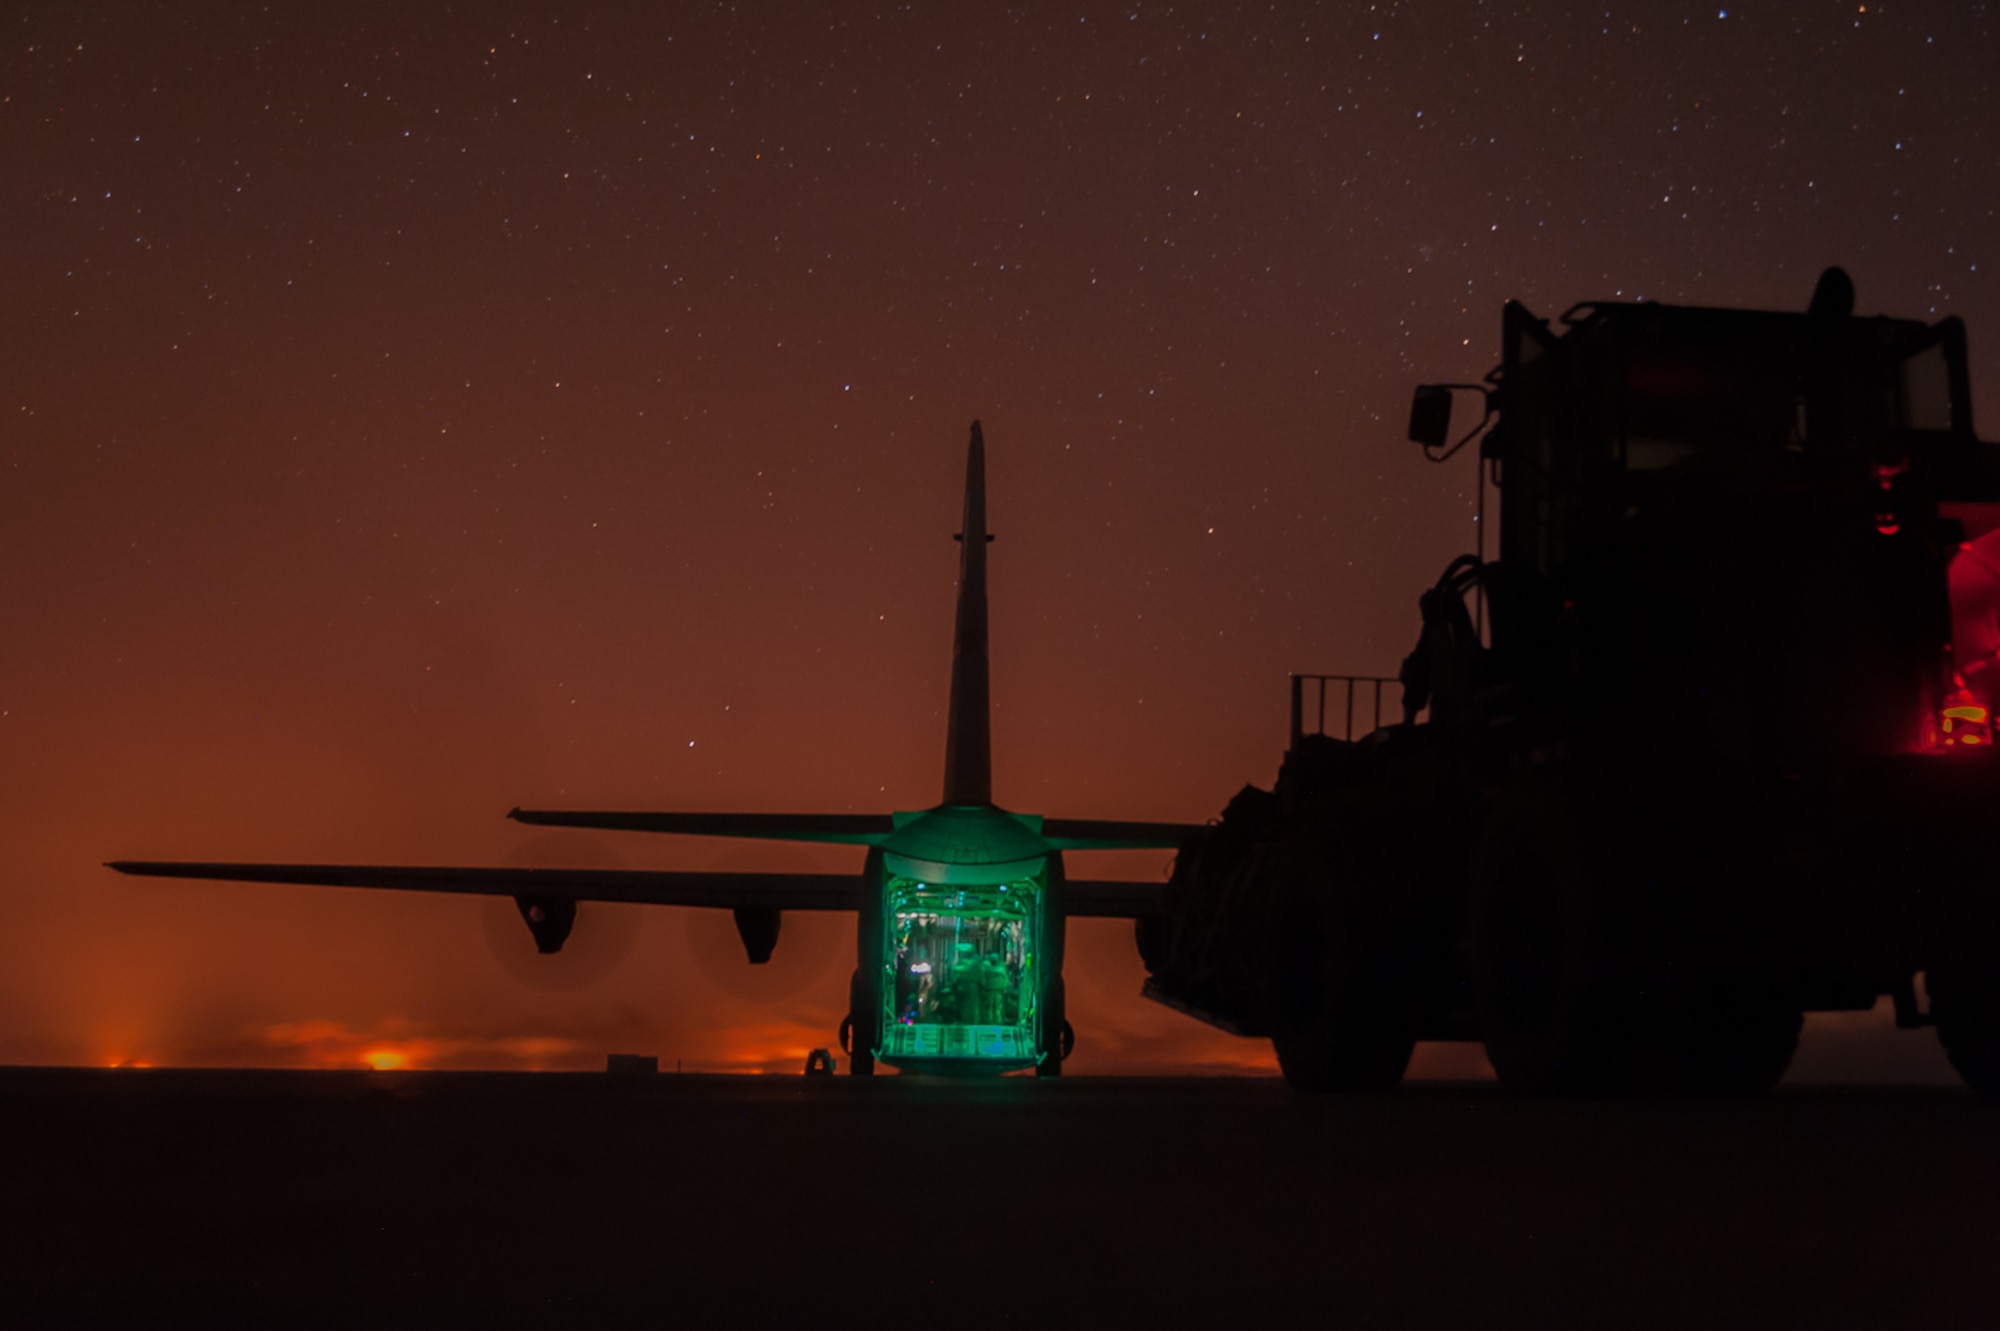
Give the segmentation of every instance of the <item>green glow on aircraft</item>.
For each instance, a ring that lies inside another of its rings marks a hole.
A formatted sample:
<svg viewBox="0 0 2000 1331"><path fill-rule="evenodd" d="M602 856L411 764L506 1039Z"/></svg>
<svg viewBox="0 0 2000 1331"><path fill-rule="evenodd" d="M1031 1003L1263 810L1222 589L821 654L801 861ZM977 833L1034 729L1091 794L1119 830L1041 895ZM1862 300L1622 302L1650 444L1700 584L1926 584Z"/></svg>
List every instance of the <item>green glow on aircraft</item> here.
<svg viewBox="0 0 2000 1331"><path fill-rule="evenodd" d="M986 578L987 543L982 433L974 421L968 451L942 802L934 808L877 815L512 810L510 818L535 825L847 844L869 848L858 875L117 861L108 867L138 875L488 894L513 896L541 951L559 951L583 901L616 901L731 909L752 964L769 960L786 910L851 910L857 913L857 959L842 1036L853 1074L869 1075L877 1061L899 1068L950 1073L994 1073L1027 1068L1057 1076L1073 1038L1065 1021L1062 971L1065 920L1077 916L1135 918L1151 913L1163 884L1067 880L1064 851L1174 847L1197 828L1179 824L1050 819L1007 811L992 803Z"/></svg>

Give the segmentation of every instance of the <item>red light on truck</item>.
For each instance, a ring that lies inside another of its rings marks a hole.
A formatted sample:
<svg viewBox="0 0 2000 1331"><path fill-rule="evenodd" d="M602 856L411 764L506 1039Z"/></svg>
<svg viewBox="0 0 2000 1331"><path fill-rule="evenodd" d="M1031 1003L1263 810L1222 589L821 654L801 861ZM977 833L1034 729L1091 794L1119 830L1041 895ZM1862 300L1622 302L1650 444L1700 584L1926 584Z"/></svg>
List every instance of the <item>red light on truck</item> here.
<svg viewBox="0 0 2000 1331"><path fill-rule="evenodd" d="M1991 740L1990 713L1986 706L1975 701L1967 690L1960 688L1948 695L1939 713L1938 722L1931 738L1931 748L1942 748L1987 746Z"/></svg>

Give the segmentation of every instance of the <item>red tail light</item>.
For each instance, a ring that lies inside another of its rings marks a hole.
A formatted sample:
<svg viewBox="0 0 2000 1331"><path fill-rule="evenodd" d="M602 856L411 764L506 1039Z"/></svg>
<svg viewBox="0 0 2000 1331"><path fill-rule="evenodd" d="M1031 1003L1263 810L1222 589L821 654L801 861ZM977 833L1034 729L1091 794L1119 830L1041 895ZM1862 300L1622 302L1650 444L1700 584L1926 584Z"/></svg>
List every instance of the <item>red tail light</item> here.
<svg viewBox="0 0 2000 1331"><path fill-rule="evenodd" d="M1987 747L1992 741L1989 709L1961 686L1946 696L1931 737L1931 748L1938 749Z"/></svg>

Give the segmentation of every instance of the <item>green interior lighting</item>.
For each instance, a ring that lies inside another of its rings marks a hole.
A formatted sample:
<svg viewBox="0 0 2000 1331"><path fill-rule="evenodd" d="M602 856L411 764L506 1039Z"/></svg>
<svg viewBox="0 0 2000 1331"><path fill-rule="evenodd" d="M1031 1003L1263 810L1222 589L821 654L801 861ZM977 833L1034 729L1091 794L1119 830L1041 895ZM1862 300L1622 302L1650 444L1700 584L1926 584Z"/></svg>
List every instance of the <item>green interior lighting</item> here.
<svg viewBox="0 0 2000 1331"><path fill-rule="evenodd" d="M1035 1066L1042 1054L1035 1035L1039 988L1037 935L1043 886L1040 875L998 885L938 885L890 875L885 886L882 1044L877 1057L893 1066L934 1071L994 1071Z"/></svg>

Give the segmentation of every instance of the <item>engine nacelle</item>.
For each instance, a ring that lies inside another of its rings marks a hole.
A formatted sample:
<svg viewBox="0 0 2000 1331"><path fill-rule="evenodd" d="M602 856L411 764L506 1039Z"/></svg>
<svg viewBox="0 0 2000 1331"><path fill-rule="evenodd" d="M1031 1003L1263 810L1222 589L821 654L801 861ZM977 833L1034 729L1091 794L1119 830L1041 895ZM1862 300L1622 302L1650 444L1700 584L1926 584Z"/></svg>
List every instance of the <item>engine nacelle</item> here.
<svg viewBox="0 0 2000 1331"><path fill-rule="evenodd" d="M750 964L763 964L769 962L780 933L782 913L779 909L766 907L745 907L732 910L736 926Z"/></svg>
<svg viewBox="0 0 2000 1331"><path fill-rule="evenodd" d="M529 928L539 953L552 954L559 952L573 929L578 905L573 898L545 896L520 896L513 899Z"/></svg>

